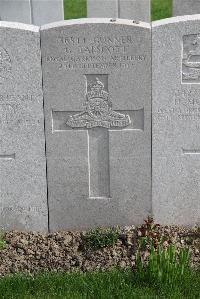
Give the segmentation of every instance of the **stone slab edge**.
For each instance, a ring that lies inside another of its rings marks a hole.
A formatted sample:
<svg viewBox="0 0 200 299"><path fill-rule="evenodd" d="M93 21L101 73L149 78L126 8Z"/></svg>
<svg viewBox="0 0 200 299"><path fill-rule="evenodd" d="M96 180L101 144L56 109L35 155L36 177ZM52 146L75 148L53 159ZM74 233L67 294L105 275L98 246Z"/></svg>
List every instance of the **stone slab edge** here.
<svg viewBox="0 0 200 299"><path fill-rule="evenodd" d="M15 22L1 21L0 22L0 27L3 28L11 28L15 29L24 30L35 32L39 32L40 28L39 26L32 25Z"/></svg>
<svg viewBox="0 0 200 299"><path fill-rule="evenodd" d="M131 20L123 19L115 19L115 21L110 21L113 19L109 18L82 18L80 19L75 19L63 21L56 22L48 24L43 25L39 28L42 30L47 30L53 28L65 26L75 25L88 24L109 24L127 25L146 28L151 28L151 25L148 23L144 22L140 22L136 23Z"/></svg>
<svg viewBox="0 0 200 299"><path fill-rule="evenodd" d="M182 22L188 21L192 21L199 20L200 18L200 14L196 14L192 15L188 15L173 17L160 20L156 21L153 21L152 23L152 27L160 26L169 24L173 23L171 24Z"/></svg>

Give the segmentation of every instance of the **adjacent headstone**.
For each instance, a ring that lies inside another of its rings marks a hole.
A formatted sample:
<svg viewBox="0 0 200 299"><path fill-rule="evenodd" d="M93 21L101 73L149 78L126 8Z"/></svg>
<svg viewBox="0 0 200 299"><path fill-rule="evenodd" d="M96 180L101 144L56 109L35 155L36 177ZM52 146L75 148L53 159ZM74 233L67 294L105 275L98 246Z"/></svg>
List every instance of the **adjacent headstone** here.
<svg viewBox="0 0 200 299"><path fill-rule="evenodd" d="M34 24L39 26L48 23L50 23L64 20L64 13L63 0L0 0L0 20L4 21L19 22L29 24Z"/></svg>
<svg viewBox="0 0 200 299"><path fill-rule="evenodd" d="M117 20L114 24L108 19L83 19L42 26L41 32L42 60L45 109L45 116L48 188L49 200L49 217L51 230L74 229L118 224L125 225L136 223L142 223L144 218L151 213L151 28L147 23L135 24L131 21Z"/></svg>
<svg viewBox="0 0 200 299"><path fill-rule="evenodd" d="M38 25L38 26L49 23L60 21L64 20L64 13L63 0L31 0L32 18L32 24Z"/></svg>
<svg viewBox="0 0 200 299"><path fill-rule="evenodd" d="M150 22L150 0L87 0L87 16L90 17L105 17L116 18L133 19L131 20Z"/></svg>
<svg viewBox="0 0 200 299"><path fill-rule="evenodd" d="M0 22L0 129L0 227L7 229L46 231L48 227L47 198L46 189L46 170L45 147L44 126L43 105L42 82L39 27L14 23Z"/></svg>
<svg viewBox="0 0 200 299"><path fill-rule="evenodd" d="M119 0L119 18L132 19L139 21L150 22L151 18L151 13L150 0Z"/></svg>
<svg viewBox="0 0 200 299"><path fill-rule="evenodd" d="M153 24L152 33L153 37L152 44L153 61L152 59L153 73L153 140L152 156L153 162L153 214L156 221L162 224L192 225L200 222L200 140L199 136L200 128L200 23L200 16L194 16L180 17L154 22Z"/></svg>
<svg viewBox="0 0 200 299"><path fill-rule="evenodd" d="M31 5L30 0L0 0L0 21L23 22L22 23L30 24L32 23L31 16Z"/></svg>
<svg viewBox="0 0 200 299"><path fill-rule="evenodd" d="M118 10L118 0L87 0L87 17L90 18L118 18L119 13Z"/></svg>
<svg viewBox="0 0 200 299"><path fill-rule="evenodd" d="M200 12L200 0L173 0L173 16L179 16L186 15L199 14Z"/></svg>

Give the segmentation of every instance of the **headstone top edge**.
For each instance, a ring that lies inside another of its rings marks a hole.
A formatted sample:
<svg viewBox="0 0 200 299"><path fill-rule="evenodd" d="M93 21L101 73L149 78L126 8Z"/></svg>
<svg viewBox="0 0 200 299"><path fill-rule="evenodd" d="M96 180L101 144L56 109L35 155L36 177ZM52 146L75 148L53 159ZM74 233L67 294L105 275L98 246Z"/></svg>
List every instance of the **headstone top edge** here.
<svg viewBox="0 0 200 299"><path fill-rule="evenodd" d="M143 22L136 22L133 20L122 19L102 18L83 18L79 19L75 19L62 21L46 24L41 26L40 29L41 31L51 29L58 27L69 26L74 25L93 24L110 24L121 25L125 25L143 28L151 29L151 25L149 23Z"/></svg>
<svg viewBox="0 0 200 299"><path fill-rule="evenodd" d="M196 14L192 15L186 15L173 17L160 20L156 21L153 21L152 23L152 27L156 27L170 24L174 23L178 23L188 21L199 21L200 19L200 14Z"/></svg>
<svg viewBox="0 0 200 299"><path fill-rule="evenodd" d="M9 28L14 29L25 30L35 32L39 32L40 28L39 26L31 25L22 23L14 22L0 21L0 28Z"/></svg>

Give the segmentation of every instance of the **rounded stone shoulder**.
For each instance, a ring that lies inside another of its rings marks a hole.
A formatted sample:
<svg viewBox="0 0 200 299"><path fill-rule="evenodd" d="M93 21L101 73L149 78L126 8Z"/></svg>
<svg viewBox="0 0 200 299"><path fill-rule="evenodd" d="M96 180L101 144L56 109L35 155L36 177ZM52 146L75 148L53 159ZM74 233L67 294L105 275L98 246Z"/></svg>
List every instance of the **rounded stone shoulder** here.
<svg viewBox="0 0 200 299"><path fill-rule="evenodd" d="M76 19L68 20L57 22L52 23L41 26L41 30L46 30L55 28L60 27L71 26L75 25L92 24L107 24L124 25L133 26L151 29L151 25L148 23L143 22L139 22L132 20L122 19L102 18L82 18L80 19Z"/></svg>
<svg viewBox="0 0 200 299"><path fill-rule="evenodd" d="M196 21L200 21L200 14L195 14L197 15L188 15L173 17L160 20L152 22L152 27L164 26L165 25L172 24L184 22Z"/></svg>
<svg viewBox="0 0 200 299"><path fill-rule="evenodd" d="M15 22L0 21L0 28L10 28L12 29L23 30L35 32L39 32L40 27L38 26L21 23Z"/></svg>

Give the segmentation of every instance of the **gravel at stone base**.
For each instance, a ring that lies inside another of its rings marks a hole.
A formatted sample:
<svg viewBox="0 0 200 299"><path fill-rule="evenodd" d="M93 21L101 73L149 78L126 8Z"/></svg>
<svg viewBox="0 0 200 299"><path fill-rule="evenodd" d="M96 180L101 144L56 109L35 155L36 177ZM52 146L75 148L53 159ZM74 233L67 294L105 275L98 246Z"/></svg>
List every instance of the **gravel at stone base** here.
<svg viewBox="0 0 200 299"><path fill-rule="evenodd" d="M44 234L33 232L20 232L16 231L6 232L4 236L8 246L4 249L0 250L0 276L9 273L26 272L30 273L42 271L81 271L108 270L114 267L124 268L129 267L135 268L135 259L138 241L143 236L148 235L152 237L156 246L158 240L163 236L165 240L163 245L167 247L171 243L176 244L178 250L183 247L189 247L192 254L192 267L196 267L200 265L200 228L195 227L191 229L176 226L171 227L167 226L163 227L159 225L155 226L152 230L148 230L145 225L138 227L130 226L132 227L119 228L120 234L117 243L113 246L108 248L104 248L96 250L87 248L84 243L84 238L85 232L60 232ZM144 260L148 259L148 248L145 248L141 253Z"/></svg>

